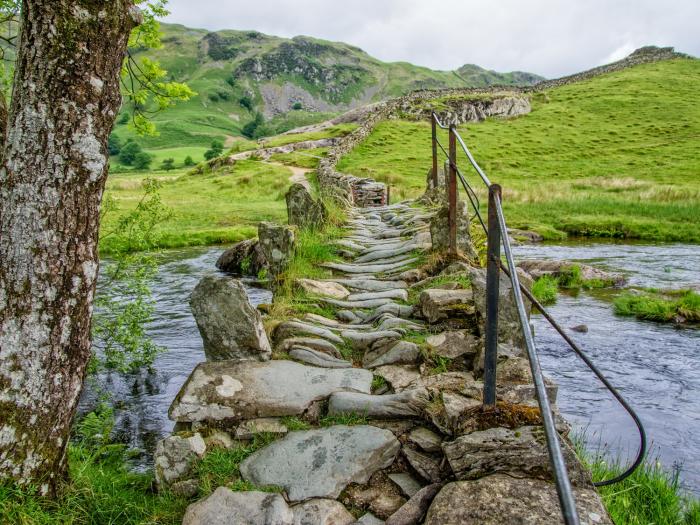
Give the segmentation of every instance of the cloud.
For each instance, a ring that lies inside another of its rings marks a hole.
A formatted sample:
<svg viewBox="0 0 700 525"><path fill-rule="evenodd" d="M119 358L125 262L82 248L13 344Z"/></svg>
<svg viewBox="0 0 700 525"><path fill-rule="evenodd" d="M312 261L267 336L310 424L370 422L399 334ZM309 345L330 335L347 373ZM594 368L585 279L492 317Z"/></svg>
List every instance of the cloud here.
<svg viewBox="0 0 700 525"><path fill-rule="evenodd" d="M700 32L697 28L700 12L698 0L533 0L444 0L427 2L423 0L346 0L342 2L326 0L260 0L256 2L223 2L219 0L170 0L168 21L212 30L225 29L254 29L268 34L289 37L301 34L353 44L384 61L406 61L436 69L454 69L468 62L499 71L522 70L553 77L569 74L617 59L644 45L674 46L680 51L700 56Z"/></svg>

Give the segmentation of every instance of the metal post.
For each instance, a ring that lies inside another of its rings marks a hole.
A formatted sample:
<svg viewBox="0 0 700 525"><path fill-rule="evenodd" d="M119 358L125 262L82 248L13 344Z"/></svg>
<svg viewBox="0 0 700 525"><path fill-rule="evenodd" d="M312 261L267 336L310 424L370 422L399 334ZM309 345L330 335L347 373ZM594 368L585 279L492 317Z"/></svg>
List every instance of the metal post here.
<svg viewBox="0 0 700 525"><path fill-rule="evenodd" d="M501 187L493 183L489 188L488 221L487 252L486 305L485 337L484 372L483 403L487 407L493 407L496 403L496 377L498 342L498 325L500 270L500 256L501 232L496 207L496 199L501 199Z"/></svg>
<svg viewBox="0 0 700 525"><path fill-rule="evenodd" d="M433 188L438 188L438 162L437 139L437 125L434 112L431 116L432 138L432 184Z"/></svg>
<svg viewBox="0 0 700 525"><path fill-rule="evenodd" d="M448 214L449 236L449 251L451 255L457 255L457 185L456 162L456 131L453 125L449 127L449 164L448 191Z"/></svg>
<svg viewBox="0 0 700 525"><path fill-rule="evenodd" d="M390 187L391 186L387 185L386 192L386 200L385 204L388 206L390 203L390 196L391 194Z"/></svg>

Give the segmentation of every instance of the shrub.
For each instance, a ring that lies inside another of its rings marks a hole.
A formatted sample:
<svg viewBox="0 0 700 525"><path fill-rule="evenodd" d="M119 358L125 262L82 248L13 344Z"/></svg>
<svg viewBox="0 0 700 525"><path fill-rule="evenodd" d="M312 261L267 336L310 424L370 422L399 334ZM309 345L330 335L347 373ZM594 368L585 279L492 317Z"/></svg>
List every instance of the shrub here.
<svg viewBox="0 0 700 525"><path fill-rule="evenodd" d="M111 156L115 156L120 154L121 148L121 141L117 135L111 134L108 139L108 151Z"/></svg>
<svg viewBox="0 0 700 525"><path fill-rule="evenodd" d="M134 156L133 164L134 168L141 170L145 170L151 167L150 166L152 161L152 157L147 153L142 151L138 153Z"/></svg>
<svg viewBox="0 0 700 525"><path fill-rule="evenodd" d="M253 111L253 102L252 98L248 95L243 95L239 100L239 102L240 106L245 108L250 111Z"/></svg>
<svg viewBox="0 0 700 525"><path fill-rule="evenodd" d="M219 97L218 93L210 93L208 96L209 99L213 102L217 102L219 101Z"/></svg>
<svg viewBox="0 0 700 525"><path fill-rule="evenodd" d="M241 132L245 137L253 139L259 137L258 130L264 123L263 117L261 113L256 113L254 119L243 126Z"/></svg>
<svg viewBox="0 0 700 525"><path fill-rule="evenodd" d="M303 106L301 102L295 102L292 107L293 110L299 110L303 109Z"/></svg>
<svg viewBox="0 0 700 525"><path fill-rule="evenodd" d="M167 171L174 169L174 159L172 158L167 158L162 161L161 168Z"/></svg>
<svg viewBox="0 0 700 525"><path fill-rule="evenodd" d="M133 165L138 154L142 153L142 149L139 144L131 140L130 140L121 148L120 155L120 159L122 164L129 166Z"/></svg>
<svg viewBox="0 0 700 525"><path fill-rule="evenodd" d="M224 147L222 142L218 140L214 140L211 145L210 149L205 152L204 156L206 160L211 160L221 155Z"/></svg>
<svg viewBox="0 0 700 525"><path fill-rule="evenodd" d="M193 166L196 164L192 157L188 155L184 160L184 166L189 167Z"/></svg>

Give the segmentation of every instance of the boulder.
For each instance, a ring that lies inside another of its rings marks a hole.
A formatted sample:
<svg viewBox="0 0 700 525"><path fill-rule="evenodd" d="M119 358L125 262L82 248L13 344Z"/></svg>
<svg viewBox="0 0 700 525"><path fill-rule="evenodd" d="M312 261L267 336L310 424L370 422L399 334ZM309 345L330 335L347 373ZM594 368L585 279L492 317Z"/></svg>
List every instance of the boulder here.
<svg viewBox="0 0 700 525"><path fill-rule="evenodd" d="M420 373L417 366L413 365L385 365L376 368L372 371L377 375L383 377L392 387L397 393L405 389L415 381L420 378Z"/></svg>
<svg viewBox="0 0 700 525"><path fill-rule="evenodd" d="M241 360L257 360L262 361L270 359L272 350L262 323L261 315L250 303L244 287L240 281L224 276L210 275L202 278L191 294L190 305L203 341L205 354L208 360L217 361L230 359Z"/></svg>
<svg viewBox="0 0 700 525"><path fill-rule="evenodd" d="M545 435L542 427L523 426L512 430L501 427L496 427L463 435L451 442L443 443L443 449L457 480L476 479L496 473L501 473L516 477L527 477L553 481ZM572 448L562 440L562 450L572 484L583 486L591 486L592 481L588 472L581 464Z"/></svg>
<svg viewBox="0 0 700 525"><path fill-rule="evenodd" d="M424 427L418 427L411 431L408 438L410 442L414 443L423 450L430 453L436 453L442 451L442 437L434 432Z"/></svg>
<svg viewBox="0 0 700 525"><path fill-rule="evenodd" d="M457 206L457 247L460 252L471 259L477 258L476 251L471 240L469 231L470 227L470 222L465 201L458 201ZM437 251L446 251L449 247L449 223L448 218L449 210L447 206L442 206L430 221L430 231L433 249Z"/></svg>
<svg viewBox="0 0 700 525"><path fill-rule="evenodd" d="M321 201L314 200L307 188L303 184L295 183L290 188L285 196L287 205L288 219L288 224L303 228L315 229L319 228L324 224L327 213L325 207Z"/></svg>
<svg viewBox="0 0 700 525"><path fill-rule="evenodd" d="M240 242L222 253L216 263L216 267L221 270L227 272L242 275L256 275L267 266L267 262L257 239L249 239Z"/></svg>
<svg viewBox="0 0 700 525"><path fill-rule="evenodd" d="M511 280L501 271L499 285L499 301L498 324L499 342L509 344L519 349L525 349L524 337L512 292ZM479 316L481 328L480 332L485 333L484 325L486 316L486 269L470 268L469 273L471 281L475 305ZM518 274L521 284L531 288L532 281L524 271L518 269ZM523 300L528 320L530 315L531 303L527 300Z"/></svg>
<svg viewBox="0 0 700 525"><path fill-rule="evenodd" d="M219 487L208 497L188 506L181 525L230 525L234 524L259 525L294 525L294 514L281 495L264 492L255 491L235 492L225 487Z"/></svg>
<svg viewBox="0 0 700 525"><path fill-rule="evenodd" d="M419 299L422 313L426 320L430 323L435 323L453 317L463 317L474 313L474 295L471 290L457 290L429 289L422 292Z"/></svg>
<svg viewBox="0 0 700 525"><path fill-rule="evenodd" d="M334 500L316 498L294 506L292 509L294 516L294 525L349 525L355 522L354 516L348 512L344 506L339 502Z"/></svg>
<svg viewBox="0 0 700 525"><path fill-rule="evenodd" d="M189 437L174 435L161 440L157 444L154 458L155 480L160 491L178 482L190 479L194 476L194 468L196 464L204 455L206 451L206 444L200 434L196 433Z"/></svg>
<svg viewBox="0 0 700 525"><path fill-rule="evenodd" d="M421 490L422 486L414 477L407 473L395 473L391 474L388 474L388 478L400 488L401 492L409 498Z"/></svg>
<svg viewBox="0 0 700 525"><path fill-rule="evenodd" d="M475 336L464 330L452 330L431 336L426 339L427 348L432 354L451 359L455 359L462 356L468 359L475 356L479 348L480 340Z"/></svg>
<svg viewBox="0 0 700 525"><path fill-rule="evenodd" d="M261 222L258 226L258 237L261 249L266 259L268 268L273 277L277 277L284 272L294 254L295 244L295 234L291 227L268 222Z"/></svg>
<svg viewBox="0 0 700 525"><path fill-rule="evenodd" d="M297 282L302 289L308 293L342 300L347 298L351 293L346 288L339 284L331 281L319 281L308 279L298 279Z"/></svg>
<svg viewBox="0 0 700 525"><path fill-rule="evenodd" d="M406 504L405 504L387 519L386 525L419 525L435 497L440 491L443 486L443 483L436 483L427 486L415 493Z"/></svg>
<svg viewBox="0 0 700 525"><path fill-rule="evenodd" d="M401 445L390 431L366 425L352 426L338 425L321 429L294 432L249 456L241 465L240 470L243 478L258 486L274 485L284 487L290 501L300 501L315 497L326 498L336 498L349 483L366 483L373 473L392 464Z"/></svg>
<svg viewBox="0 0 700 525"><path fill-rule="evenodd" d="M395 341L371 351L365 353L363 360L363 367L370 369L386 365L413 364L419 361L420 357L420 348L414 343L406 341Z"/></svg>
<svg viewBox="0 0 700 525"><path fill-rule="evenodd" d="M327 369L308 366L285 360L274 360L263 363L227 361L199 363L183 386L170 407L169 413L171 420L183 422L195 422L239 421L263 417L275 417L301 415L316 401L325 399L333 393L343 391L370 393L372 378L372 372L361 369Z"/></svg>
<svg viewBox="0 0 700 525"><path fill-rule="evenodd" d="M527 525L561 524L563 520L556 491L554 484L538 479L520 479L501 474L496 474L474 481L460 481L447 484L434 499L427 513L424 525L500 525L506 523L515 523ZM574 493L577 504L581 525L613 525L597 492L592 488L574 488ZM455 504L455 502L469 502L469 504Z"/></svg>
<svg viewBox="0 0 700 525"><path fill-rule="evenodd" d="M427 481L434 483L440 482L443 476L442 470L440 466L440 462L432 456L424 453L419 452L409 447L404 446L402 451L407 461L416 472Z"/></svg>

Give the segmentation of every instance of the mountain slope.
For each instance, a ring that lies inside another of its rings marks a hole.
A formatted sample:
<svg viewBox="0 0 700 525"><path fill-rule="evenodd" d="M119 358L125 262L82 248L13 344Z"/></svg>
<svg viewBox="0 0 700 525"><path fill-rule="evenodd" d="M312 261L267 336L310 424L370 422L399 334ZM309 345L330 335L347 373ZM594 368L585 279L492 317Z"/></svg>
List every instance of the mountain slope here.
<svg viewBox="0 0 700 525"><path fill-rule="evenodd" d="M522 85L536 83L541 77L526 73L498 73L467 64L456 72L436 71L403 62L387 63L377 60L355 46L305 37L289 39L265 35L255 31L223 31L215 32L162 23L163 47L157 50L135 50L134 55L157 59L168 72L171 79L186 82L198 93L197 97L157 116L160 138L139 139L148 149L184 146L207 146L213 138L227 139L230 144L260 112L268 123L257 134L272 133L320 120L355 107L418 89L494 85ZM123 124L117 131L122 139L132 136Z"/></svg>

